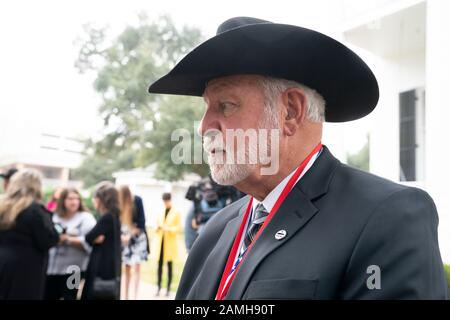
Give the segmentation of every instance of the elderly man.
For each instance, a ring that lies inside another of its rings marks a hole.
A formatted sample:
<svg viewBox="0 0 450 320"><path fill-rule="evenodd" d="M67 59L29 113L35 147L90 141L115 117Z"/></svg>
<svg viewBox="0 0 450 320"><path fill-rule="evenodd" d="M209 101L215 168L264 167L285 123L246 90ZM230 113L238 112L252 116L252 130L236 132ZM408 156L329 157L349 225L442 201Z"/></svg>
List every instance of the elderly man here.
<svg viewBox="0 0 450 320"><path fill-rule="evenodd" d="M185 266L177 294L178 299L446 299L447 289L437 238L438 217L434 203L425 191L400 185L340 163L321 142L323 121L342 122L361 118L374 110L378 100L378 87L375 77L368 67L357 55L335 40L314 31L294 26L273 23L253 18L241 17L228 20L219 27L217 35L200 45L177 64L171 72L150 86L150 93L160 93L203 96L207 106L199 130L204 139L213 179L221 184L232 185L248 195L217 213L209 222L193 246ZM245 162L230 161L240 149L236 144L236 135L232 140L224 138L227 131L236 130L276 130L277 134L265 144L270 147L269 162L259 157L255 163L248 160L255 152L254 143L248 143L244 153ZM274 170L269 174L263 171L275 163Z"/></svg>

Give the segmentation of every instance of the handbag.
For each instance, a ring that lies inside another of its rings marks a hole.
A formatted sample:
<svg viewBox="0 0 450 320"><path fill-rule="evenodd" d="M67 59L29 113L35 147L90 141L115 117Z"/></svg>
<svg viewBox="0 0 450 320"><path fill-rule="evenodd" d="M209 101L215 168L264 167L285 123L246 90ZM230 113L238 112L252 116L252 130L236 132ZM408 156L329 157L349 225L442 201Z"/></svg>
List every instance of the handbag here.
<svg viewBox="0 0 450 320"><path fill-rule="evenodd" d="M95 277L93 284L93 298L101 300L115 300L119 297L120 291L120 278L107 279L103 279L99 277Z"/></svg>
<svg viewBox="0 0 450 320"><path fill-rule="evenodd" d="M120 259L119 263L115 265L115 271L116 277L109 279L104 279L100 277L95 277L93 282L92 293L92 298L100 300L115 300L120 299L120 283L121 279L120 274ZM116 230L116 220L113 216L113 237L116 238L118 237ZM116 251L120 248L115 248ZM117 241L113 242L117 244Z"/></svg>

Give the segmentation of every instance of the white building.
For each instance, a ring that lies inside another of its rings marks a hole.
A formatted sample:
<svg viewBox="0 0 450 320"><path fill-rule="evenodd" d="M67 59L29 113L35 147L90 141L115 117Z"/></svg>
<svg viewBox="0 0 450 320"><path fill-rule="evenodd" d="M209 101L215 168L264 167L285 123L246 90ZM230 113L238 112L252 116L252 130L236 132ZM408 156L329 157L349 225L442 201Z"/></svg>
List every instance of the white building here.
<svg viewBox="0 0 450 320"><path fill-rule="evenodd" d="M343 1L344 7L343 16L342 41L351 47L367 62L374 72L378 80L380 88L380 100L374 112L364 119L370 133L370 172L394 181L424 189L434 198L439 214L439 242L444 262L450 263L450 194L447 183L450 179L450 172L448 168L450 127L447 123L450 116L450 105L448 97L450 68L450 1L436 0L394 0L362 1L349 0ZM339 143L343 143L339 138L332 142L339 150Z"/></svg>
<svg viewBox="0 0 450 320"><path fill-rule="evenodd" d="M43 176L43 189L69 185L81 187L81 182L73 180L71 176L71 170L79 166L81 162L82 158L83 143L77 139L52 133L43 133L27 128L28 132L22 131L18 127L0 136L0 173L12 168L32 168L41 172ZM14 139L9 138L14 134Z"/></svg>

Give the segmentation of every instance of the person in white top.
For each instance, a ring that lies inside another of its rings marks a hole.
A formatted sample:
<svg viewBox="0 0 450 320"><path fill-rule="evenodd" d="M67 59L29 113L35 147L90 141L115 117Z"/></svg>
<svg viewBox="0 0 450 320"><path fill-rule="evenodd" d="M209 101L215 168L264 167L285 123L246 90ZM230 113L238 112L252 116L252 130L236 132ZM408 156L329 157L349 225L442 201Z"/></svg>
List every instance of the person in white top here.
<svg viewBox="0 0 450 320"><path fill-rule="evenodd" d="M61 240L59 244L49 250L49 261L47 271L46 291L45 298L49 300L75 300L78 292L79 283L71 283L83 278L89 259L91 249L88 244L70 241L70 237L78 237L83 236L89 232L96 224L96 220L92 214L86 211L79 192L74 188L66 188L62 190L57 206L56 212L53 216L52 220L60 235ZM71 276L78 273L73 279L73 281L68 281Z"/></svg>

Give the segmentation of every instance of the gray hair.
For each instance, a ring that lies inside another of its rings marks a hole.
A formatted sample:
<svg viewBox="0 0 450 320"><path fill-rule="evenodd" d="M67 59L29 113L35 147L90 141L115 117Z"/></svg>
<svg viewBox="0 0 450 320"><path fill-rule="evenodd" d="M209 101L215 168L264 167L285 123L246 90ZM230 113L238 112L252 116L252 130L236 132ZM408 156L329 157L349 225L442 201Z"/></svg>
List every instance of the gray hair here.
<svg viewBox="0 0 450 320"><path fill-rule="evenodd" d="M312 122L316 122L320 123L325 121L325 100L317 91L302 84L289 80L269 77L265 76L261 81L262 86L265 98L265 104L267 109L268 115L274 123L278 123L278 119L274 107L280 94L289 88L299 88L304 92L307 102L307 119Z"/></svg>

